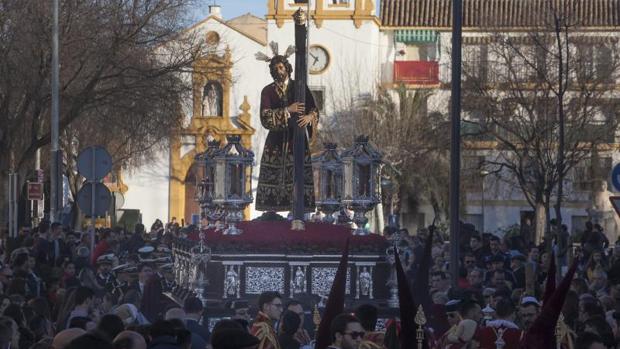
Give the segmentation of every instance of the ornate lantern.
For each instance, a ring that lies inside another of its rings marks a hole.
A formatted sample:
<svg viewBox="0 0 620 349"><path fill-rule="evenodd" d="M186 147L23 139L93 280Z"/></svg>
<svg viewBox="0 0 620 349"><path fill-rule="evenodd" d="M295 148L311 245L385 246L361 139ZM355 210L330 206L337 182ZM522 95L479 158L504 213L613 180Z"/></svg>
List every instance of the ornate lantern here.
<svg viewBox="0 0 620 349"><path fill-rule="evenodd" d="M251 180L254 155L252 151L245 148L240 144L240 136L227 136L228 144L216 151L213 157L215 164L215 194L212 202L218 207L226 211L226 222L229 226L224 231L224 235L237 235L243 232L234 225L243 219L242 210L253 201L251 186Z"/></svg>
<svg viewBox="0 0 620 349"><path fill-rule="evenodd" d="M198 163L202 164L203 173L202 180L198 183L197 192L198 200L201 210L201 218L207 218L209 222L209 226L206 228L211 228L214 226L214 222L222 218L218 211L216 205L212 202L215 195L215 169L216 169L214 157L215 153L220 149L220 142L215 140L208 142L208 148L204 153L198 154L195 158Z"/></svg>
<svg viewBox="0 0 620 349"><path fill-rule="evenodd" d="M316 204L319 210L325 214L324 222L332 224L336 219L331 215L341 208L343 177L342 179L343 164L337 151L337 145L334 143L324 143L325 150L312 160L316 174L315 178L318 183L316 197Z"/></svg>
<svg viewBox="0 0 620 349"><path fill-rule="evenodd" d="M354 215L353 220L358 228L352 233L355 235L366 235L370 232L364 227L368 220L365 215L366 212L372 210L380 201L379 180L380 182L380 166L382 162L383 154L368 142L368 136L358 136L353 146L342 153L341 158L344 165L344 193L342 203L345 207L354 211Z"/></svg>

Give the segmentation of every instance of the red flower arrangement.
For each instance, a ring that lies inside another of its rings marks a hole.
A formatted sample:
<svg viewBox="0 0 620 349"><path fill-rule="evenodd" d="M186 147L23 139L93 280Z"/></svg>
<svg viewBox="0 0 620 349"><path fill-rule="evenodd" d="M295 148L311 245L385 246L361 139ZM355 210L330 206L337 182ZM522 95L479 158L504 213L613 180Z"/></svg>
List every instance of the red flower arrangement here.
<svg viewBox="0 0 620 349"><path fill-rule="evenodd" d="M246 221L237 225L244 233L235 236L223 235L221 231L217 232L211 229L205 231L205 242L214 253L282 253L287 254L294 253L307 254L311 253L330 254L340 254L347 237L351 237L350 247L352 253L371 254L384 254L388 243L384 237L376 234L371 234L367 236L351 236L351 229L345 226L320 223L306 223L305 231L294 231L290 229L291 223L287 221ZM193 234L188 238L198 241L198 234Z"/></svg>

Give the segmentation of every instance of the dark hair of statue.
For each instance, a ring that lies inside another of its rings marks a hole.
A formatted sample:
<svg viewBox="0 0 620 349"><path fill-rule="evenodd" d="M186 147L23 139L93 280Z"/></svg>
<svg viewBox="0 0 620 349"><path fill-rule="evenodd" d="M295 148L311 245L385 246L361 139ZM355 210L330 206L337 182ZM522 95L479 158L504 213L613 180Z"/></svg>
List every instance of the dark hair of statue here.
<svg viewBox="0 0 620 349"><path fill-rule="evenodd" d="M277 73L276 68L275 68L278 63L280 63L284 64L289 76L289 79L293 71L293 67L292 66L288 61L286 57L281 55L277 55L272 58L269 65L271 77L275 80L277 80Z"/></svg>

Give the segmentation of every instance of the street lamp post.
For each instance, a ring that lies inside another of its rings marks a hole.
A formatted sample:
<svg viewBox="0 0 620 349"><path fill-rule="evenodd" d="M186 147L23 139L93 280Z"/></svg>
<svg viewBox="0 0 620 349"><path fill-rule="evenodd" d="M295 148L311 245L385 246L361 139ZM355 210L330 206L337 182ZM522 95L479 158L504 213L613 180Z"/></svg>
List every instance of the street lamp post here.
<svg viewBox="0 0 620 349"><path fill-rule="evenodd" d="M462 0L453 0L452 5L452 32L451 77L451 129L450 162L449 210L450 224L450 263L451 285L456 289L459 276L459 248L460 226L459 207L460 197L459 193L460 189L460 145L461 137L460 133L461 111L461 67L462 59L461 55L462 37Z"/></svg>
<svg viewBox="0 0 620 349"><path fill-rule="evenodd" d="M62 183L61 168L60 170L61 162L59 147L59 29L58 25L59 7L59 0L53 0L53 7L52 44L52 64L51 103L51 153L50 176L50 221L54 222L59 220L59 212L61 211L60 202Z"/></svg>

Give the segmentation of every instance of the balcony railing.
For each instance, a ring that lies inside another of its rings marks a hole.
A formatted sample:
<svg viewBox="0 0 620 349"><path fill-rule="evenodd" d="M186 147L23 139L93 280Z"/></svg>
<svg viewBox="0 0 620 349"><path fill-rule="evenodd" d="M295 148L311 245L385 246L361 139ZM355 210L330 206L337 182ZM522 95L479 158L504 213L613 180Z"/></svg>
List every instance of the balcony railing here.
<svg viewBox="0 0 620 349"><path fill-rule="evenodd" d="M399 83L422 85L428 85L439 84L439 64L435 61L394 61L394 82Z"/></svg>

